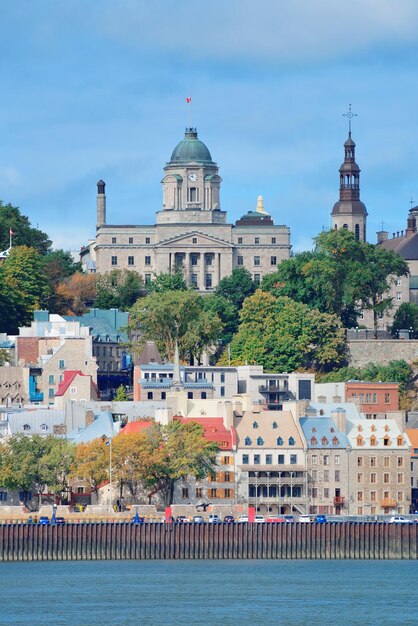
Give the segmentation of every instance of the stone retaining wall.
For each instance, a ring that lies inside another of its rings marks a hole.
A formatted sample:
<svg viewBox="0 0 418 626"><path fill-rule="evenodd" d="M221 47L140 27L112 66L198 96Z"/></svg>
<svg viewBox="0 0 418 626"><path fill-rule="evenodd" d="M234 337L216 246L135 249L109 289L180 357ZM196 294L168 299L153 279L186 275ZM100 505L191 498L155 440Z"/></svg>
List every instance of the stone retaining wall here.
<svg viewBox="0 0 418 626"><path fill-rule="evenodd" d="M353 340L348 342L349 358L349 366L362 367L371 362L382 364L387 364L391 361L396 360L405 360L408 364L418 360L418 340L360 340Z"/></svg>

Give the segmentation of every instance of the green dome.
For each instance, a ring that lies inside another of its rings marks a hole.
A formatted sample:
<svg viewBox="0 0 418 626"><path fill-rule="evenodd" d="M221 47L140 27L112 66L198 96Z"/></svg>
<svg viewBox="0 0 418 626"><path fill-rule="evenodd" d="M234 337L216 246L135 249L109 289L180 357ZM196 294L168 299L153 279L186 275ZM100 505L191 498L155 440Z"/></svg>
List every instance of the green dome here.
<svg viewBox="0 0 418 626"><path fill-rule="evenodd" d="M194 128L186 128L185 137L175 148L171 156L170 163L187 163L192 162L213 163L211 155L205 144L197 138L197 130Z"/></svg>

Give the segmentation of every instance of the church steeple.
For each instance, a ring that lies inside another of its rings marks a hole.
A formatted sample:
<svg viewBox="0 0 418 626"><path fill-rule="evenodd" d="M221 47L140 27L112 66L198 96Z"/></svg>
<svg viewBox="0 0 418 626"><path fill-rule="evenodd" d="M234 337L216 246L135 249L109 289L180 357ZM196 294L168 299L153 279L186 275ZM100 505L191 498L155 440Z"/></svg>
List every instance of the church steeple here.
<svg viewBox="0 0 418 626"><path fill-rule="evenodd" d="M356 145L351 136L351 118L355 115L351 111L351 104L346 115L349 120L349 130L348 137L344 145L344 161L339 169L340 179L340 187L339 200L334 206L332 212L332 222L333 228L345 228L353 232L358 240L362 241L366 241L366 219L368 214L365 205L360 199L360 169L355 159L355 151Z"/></svg>

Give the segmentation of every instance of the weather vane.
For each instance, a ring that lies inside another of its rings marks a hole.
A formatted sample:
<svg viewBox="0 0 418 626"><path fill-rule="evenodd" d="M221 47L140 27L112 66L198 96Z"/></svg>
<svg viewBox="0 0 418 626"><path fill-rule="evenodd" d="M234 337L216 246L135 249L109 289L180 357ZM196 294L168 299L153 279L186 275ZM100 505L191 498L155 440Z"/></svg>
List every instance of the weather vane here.
<svg viewBox="0 0 418 626"><path fill-rule="evenodd" d="M342 114L343 116L348 118L349 130L349 134L351 134L351 121L353 117L357 117L359 115L357 114L352 112L351 108L351 104L349 104L349 109L347 113Z"/></svg>

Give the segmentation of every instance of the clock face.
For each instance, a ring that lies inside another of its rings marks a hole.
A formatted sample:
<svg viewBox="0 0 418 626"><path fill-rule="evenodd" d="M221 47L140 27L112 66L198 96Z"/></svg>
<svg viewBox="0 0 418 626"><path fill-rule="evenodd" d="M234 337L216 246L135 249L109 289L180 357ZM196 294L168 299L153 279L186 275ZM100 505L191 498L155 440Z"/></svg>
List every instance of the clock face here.
<svg viewBox="0 0 418 626"><path fill-rule="evenodd" d="M197 180L197 173L193 171L189 173L188 177L189 181L194 182L198 181Z"/></svg>

